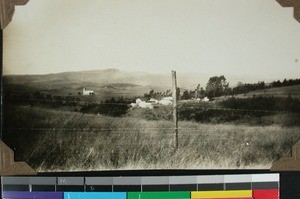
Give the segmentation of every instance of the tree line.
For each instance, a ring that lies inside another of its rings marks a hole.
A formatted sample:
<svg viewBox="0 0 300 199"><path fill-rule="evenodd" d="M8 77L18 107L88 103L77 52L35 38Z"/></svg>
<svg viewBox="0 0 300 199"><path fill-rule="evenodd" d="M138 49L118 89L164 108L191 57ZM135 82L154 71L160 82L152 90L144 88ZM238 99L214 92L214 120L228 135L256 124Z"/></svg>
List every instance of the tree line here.
<svg viewBox="0 0 300 199"><path fill-rule="evenodd" d="M177 93L179 94L178 99L183 100L195 99L200 98L208 97L210 98L231 95L244 94L253 91L270 88L284 87L287 86L300 85L300 79L288 79L290 80L284 79L283 81L277 80L279 81L274 81L270 83L265 83L264 81L260 81L257 83L246 83L238 82L237 86L230 88L228 83L224 75L216 76L210 77L206 85L205 90L199 83L195 89L189 90L184 89L181 93L181 88L177 88ZM170 89L163 92L156 92L152 90L148 93L144 93L144 97L149 99L154 98L156 99L169 96L172 96L172 92Z"/></svg>
<svg viewBox="0 0 300 199"><path fill-rule="evenodd" d="M284 87L289 86L300 85L300 79L288 79L290 80L285 79L281 82L280 80L271 82L272 83L267 84L263 81L257 82L259 83L249 84L244 84L240 82L238 84L236 87L232 88L231 94L235 95L236 94L242 94L257 90L265 89L269 88L273 88Z"/></svg>

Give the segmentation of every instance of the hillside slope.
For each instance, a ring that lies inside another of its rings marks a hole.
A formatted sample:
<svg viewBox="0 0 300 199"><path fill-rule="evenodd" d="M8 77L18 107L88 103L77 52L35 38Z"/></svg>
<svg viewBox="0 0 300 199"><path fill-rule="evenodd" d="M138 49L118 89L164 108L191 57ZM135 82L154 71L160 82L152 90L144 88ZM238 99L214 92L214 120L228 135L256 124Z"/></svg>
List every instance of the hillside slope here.
<svg viewBox="0 0 300 199"><path fill-rule="evenodd" d="M253 97L253 95L258 96L266 96L282 97L286 97L290 96L296 98L300 98L300 85L293 85L295 86L290 86L274 88L265 89L253 91L246 94L242 94L237 96Z"/></svg>
<svg viewBox="0 0 300 199"><path fill-rule="evenodd" d="M159 91L161 92L167 90L171 85L171 78L164 75L160 75L145 73L133 73L120 71L116 69L108 69L106 70L85 71L75 72L67 72L54 74L38 75L11 75L3 76L3 80L4 90L15 93L16 92L25 92L32 93L36 91L48 93L54 95L77 95L78 92L82 92L83 87L85 87L89 90L94 90L96 96L101 96L105 98L114 96L118 97L129 97L142 95L151 90Z"/></svg>

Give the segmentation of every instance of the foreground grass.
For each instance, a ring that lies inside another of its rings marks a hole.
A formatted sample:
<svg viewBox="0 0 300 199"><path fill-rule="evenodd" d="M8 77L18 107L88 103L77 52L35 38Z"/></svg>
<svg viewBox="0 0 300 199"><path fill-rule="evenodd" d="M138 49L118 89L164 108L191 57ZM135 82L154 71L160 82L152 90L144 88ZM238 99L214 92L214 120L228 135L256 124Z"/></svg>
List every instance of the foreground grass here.
<svg viewBox="0 0 300 199"><path fill-rule="evenodd" d="M300 137L300 127L262 126L236 125L230 124L203 124L183 121L179 123L179 150L174 150L172 121L148 121L141 119L125 117L120 118L45 109L34 107L10 107L6 111L4 126L4 141L15 150L17 160L25 161L39 171L54 171L120 169L191 169L254 168L269 168L274 161L285 155L289 155L291 147Z"/></svg>

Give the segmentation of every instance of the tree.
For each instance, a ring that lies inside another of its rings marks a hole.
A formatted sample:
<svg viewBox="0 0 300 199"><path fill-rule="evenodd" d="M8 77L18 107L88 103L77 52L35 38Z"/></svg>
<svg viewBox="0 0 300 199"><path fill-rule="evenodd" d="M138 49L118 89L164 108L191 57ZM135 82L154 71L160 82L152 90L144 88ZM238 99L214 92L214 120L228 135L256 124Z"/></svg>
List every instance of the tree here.
<svg viewBox="0 0 300 199"><path fill-rule="evenodd" d="M210 77L210 78L206 86L206 95L209 97L216 97L224 95L227 95L229 91L229 84L226 80L226 79L223 74L222 76L216 76Z"/></svg>
<svg viewBox="0 0 300 199"><path fill-rule="evenodd" d="M273 81L272 83L272 87L280 87L281 85L281 84L280 80L276 81Z"/></svg>
<svg viewBox="0 0 300 199"><path fill-rule="evenodd" d="M186 100L190 99L190 95L188 91L186 90L185 90L182 95L181 98L182 100Z"/></svg>
<svg viewBox="0 0 300 199"><path fill-rule="evenodd" d="M258 89L265 89L266 86L264 81L259 81L258 84Z"/></svg>
<svg viewBox="0 0 300 199"><path fill-rule="evenodd" d="M288 86L288 82L285 78L283 82L282 81L282 86Z"/></svg>
<svg viewBox="0 0 300 199"><path fill-rule="evenodd" d="M155 93L154 90L150 90L150 92L149 93L145 93L144 96L145 97L151 99L149 98L154 98L155 96L154 97Z"/></svg>
<svg viewBox="0 0 300 199"><path fill-rule="evenodd" d="M195 90L195 97L196 99L200 97L201 93L201 88L203 88L199 85L201 84L198 84L196 89Z"/></svg>
<svg viewBox="0 0 300 199"><path fill-rule="evenodd" d="M205 91L202 86L200 89L200 96L198 97L204 98L205 96Z"/></svg>

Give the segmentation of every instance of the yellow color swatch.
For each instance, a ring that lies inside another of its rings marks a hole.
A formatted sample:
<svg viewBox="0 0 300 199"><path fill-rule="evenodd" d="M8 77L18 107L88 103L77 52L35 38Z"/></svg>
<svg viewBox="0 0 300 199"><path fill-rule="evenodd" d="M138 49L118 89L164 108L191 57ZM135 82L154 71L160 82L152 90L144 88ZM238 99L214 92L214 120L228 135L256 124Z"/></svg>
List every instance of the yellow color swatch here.
<svg viewBox="0 0 300 199"><path fill-rule="evenodd" d="M203 191L191 192L191 198L194 199L198 199L207 198L205 199L212 198L244 198L242 197L247 198L247 197L251 198L252 196L252 191L250 190L240 190L238 191Z"/></svg>

